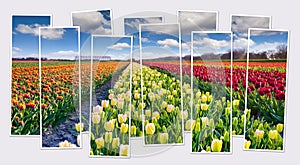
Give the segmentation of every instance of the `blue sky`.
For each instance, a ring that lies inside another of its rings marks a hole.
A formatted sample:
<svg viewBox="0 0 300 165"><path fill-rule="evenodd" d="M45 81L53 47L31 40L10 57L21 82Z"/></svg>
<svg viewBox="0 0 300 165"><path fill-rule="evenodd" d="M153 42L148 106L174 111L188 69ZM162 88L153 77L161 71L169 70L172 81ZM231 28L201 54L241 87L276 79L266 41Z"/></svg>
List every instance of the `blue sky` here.
<svg viewBox="0 0 300 165"><path fill-rule="evenodd" d="M257 53L265 51L276 51L276 47L280 45L287 45L288 39L288 32L286 31L265 30L251 30L250 33L250 38L253 42L253 43L250 47L250 52L254 52Z"/></svg>
<svg viewBox="0 0 300 165"><path fill-rule="evenodd" d="M193 11L178 11L178 23L180 23L181 36L182 42L182 55L188 55L190 54L191 36L191 32L194 31L216 31L217 29L217 12L194 11Z"/></svg>
<svg viewBox="0 0 300 165"><path fill-rule="evenodd" d="M16 58L31 57L33 57L38 58L39 42L38 40L39 36L39 27L45 26L49 26L51 22L51 16L13 16L12 19L12 56Z"/></svg>
<svg viewBox="0 0 300 165"><path fill-rule="evenodd" d="M114 36L116 37L110 36L94 36L93 39L93 56L110 56L112 60L129 60L131 57L131 37L120 37Z"/></svg>
<svg viewBox="0 0 300 165"><path fill-rule="evenodd" d="M160 25L143 25L141 30L142 56L143 59L153 59L161 57L175 56L179 57L180 56L179 51L179 25L177 24L162 24Z"/></svg>
<svg viewBox="0 0 300 165"><path fill-rule="evenodd" d="M80 26L80 31L81 55L86 56L90 56L91 42L91 34L104 35L112 35L112 33L111 10L103 10L95 11L97 10L93 11L85 11L73 12L72 15L72 21L74 26Z"/></svg>
<svg viewBox="0 0 300 165"><path fill-rule="evenodd" d="M133 57L136 60L140 59L139 58L139 25L142 24L160 23L164 22L163 21L163 17L138 17L134 18L124 18L124 34L127 35L132 35L133 37Z"/></svg>
<svg viewBox="0 0 300 165"><path fill-rule="evenodd" d="M68 59L73 60L76 58L74 57L78 55L78 45L79 47L78 39L79 41L78 34L78 29L76 28L41 28L41 56L42 58L53 59Z"/></svg>
<svg viewBox="0 0 300 165"><path fill-rule="evenodd" d="M210 53L217 54L227 53L231 48L231 34L229 33L194 33L193 40L193 44L194 48L193 52L193 56L200 56L204 54Z"/></svg>
<svg viewBox="0 0 300 165"><path fill-rule="evenodd" d="M270 28L270 26L271 18L268 16L250 16L252 15L246 16L236 15L232 15L231 30L233 33L233 49L245 49L247 52L248 40L248 28ZM250 43L251 44L252 44L251 40Z"/></svg>

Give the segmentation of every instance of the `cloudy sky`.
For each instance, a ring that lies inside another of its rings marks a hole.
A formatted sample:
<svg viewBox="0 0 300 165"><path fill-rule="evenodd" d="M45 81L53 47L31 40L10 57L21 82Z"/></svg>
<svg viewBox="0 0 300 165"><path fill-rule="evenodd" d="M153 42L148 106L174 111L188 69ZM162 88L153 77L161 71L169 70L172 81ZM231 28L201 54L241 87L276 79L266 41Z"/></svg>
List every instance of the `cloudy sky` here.
<svg viewBox="0 0 300 165"><path fill-rule="evenodd" d="M133 58L137 60L139 59L139 25L142 24L160 23L162 23L163 19L163 17L142 17L138 18L139 17L135 18L124 18L124 34L127 35L132 35L133 37L133 54Z"/></svg>
<svg viewBox="0 0 300 165"><path fill-rule="evenodd" d="M271 28L270 26L271 18L267 16L248 16L232 15L231 30L233 33L233 49L243 49L247 50L248 42L248 28ZM253 41L250 41L250 45L253 44Z"/></svg>
<svg viewBox="0 0 300 165"><path fill-rule="evenodd" d="M231 34L229 33L193 33L193 48L194 46L193 52L193 56L201 56L201 55L209 53L218 54L226 53L231 50Z"/></svg>
<svg viewBox="0 0 300 165"><path fill-rule="evenodd" d="M185 55L190 54L191 32L194 31L216 31L217 29L217 19L218 15L217 12L194 11L178 11L178 23L180 23L181 36L182 42L182 54Z"/></svg>
<svg viewBox="0 0 300 165"><path fill-rule="evenodd" d="M112 35L112 25L111 10L101 10L97 11L87 11L73 12L72 15L72 21L74 26L80 26L80 30L81 34L80 35L81 51L81 55L86 56L90 56L90 54L91 34L104 35Z"/></svg>
<svg viewBox="0 0 300 165"><path fill-rule="evenodd" d="M93 56L110 56L112 60L129 60L131 57L131 37L127 37L109 36L94 36L93 39Z"/></svg>
<svg viewBox="0 0 300 165"><path fill-rule="evenodd" d="M74 60L76 55L77 57L78 55L78 49L79 45L78 40L79 42L78 29L76 28L53 28L50 27L46 28L41 28L41 56L42 58L53 59L67 59Z"/></svg>
<svg viewBox="0 0 300 165"><path fill-rule="evenodd" d="M288 32L286 31L265 30L253 30L253 28L250 32L250 38L253 42L253 43L249 48L250 50L248 51L256 53L272 50L270 51L275 51L277 46L282 45L287 45L288 39Z"/></svg>
<svg viewBox="0 0 300 165"><path fill-rule="evenodd" d="M39 27L48 26L50 25L51 21L51 16L13 16L12 19L12 56L16 58L31 57L32 57L38 58L39 42L38 40L39 36Z"/></svg>
<svg viewBox="0 0 300 165"><path fill-rule="evenodd" d="M161 57L175 56L179 57L179 24L160 24L152 25L148 24L150 25L142 25L141 28L141 36L142 58L145 59L153 59Z"/></svg>

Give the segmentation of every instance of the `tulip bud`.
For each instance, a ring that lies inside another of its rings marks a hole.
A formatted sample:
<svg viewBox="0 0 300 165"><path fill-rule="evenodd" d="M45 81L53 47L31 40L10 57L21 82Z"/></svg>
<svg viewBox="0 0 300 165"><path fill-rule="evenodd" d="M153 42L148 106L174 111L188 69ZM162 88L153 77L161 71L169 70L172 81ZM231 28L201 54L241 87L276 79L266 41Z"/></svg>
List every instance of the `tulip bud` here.
<svg viewBox="0 0 300 165"><path fill-rule="evenodd" d="M109 105L109 100L102 100L102 104L101 104L103 108L107 108Z"/></svg>
<svg viewBox="0 0 300 165"><path fill-rule="evenodd" d="M225 110L225 115L228 116L229 116L231 112L231 108L230 107L226 107Z"/></svg>
<svg viewBox="0 0 300 165"><path fill-rule="evenodd" d="M145 115L146 117L150 117L151 115L151 110L145 110Z"/></svg>
<svg viewBox="0 0 300 165"><path fill-rule="evenodd" d="M269 138L274 140L275 139L277 138L278 134L277 130L270 130L268 134Z"/></svg>
<svg viewBox="0 0 300 165"><path fill-rule="evenodd" d="M168 142L168 133L161 133L159 136L159 140L161 144L167 144Z"/></svg>
<svg viewBox="0 0 300 165"><path fill-rule="evenodd" d="M208 109L209 105L205 104L201 104L201 110L206 111Z"/></svg>
<svg viewBox="0 0 300 165"><path fill-rule="evenodd" d="M200 98L201 94L201 92L199 90L196 94L196 98Z"/></svg>
<svg viewBox="0 0 300 165"><path fill-rule="evenodd" d="M140 95L139 93L135 93L134 95L134 99L137 99L135 100L139 99Z"/></svg>
<svg viewBox="0 0 300 165"><path fill-rule="evenodd" d="M174 105L170 104L167 106L167 112L171 113L174 109L175 108Z"/></svg>
<svg viewBox="0 0 300 165"><path fill-rule="evenodd" d="M208 145L205 151L206 152L211 152L211 147L209 146Z"/></svg>
<svg viewBox="0 0 300 165"><path fill-rule="evenodd" d="M104 138L106 143L111 143L112 141L112 132L105 132Z"/></svg>
<svg viewBox="0 0 300 165"><path fill-rule="evenodd" d="M264 130L264 127L262 123L260 123L258 127L259 130Z"/></svg>
<svg viewBox="0 0 300 165"><path fill-rule="evenodd" d="M238 118L236 117L234 117L232 123L235 127L236 126L238 125Z"/></svg>
<svg viewBox="0 0 300 165"><path fill-rule="evenodd" d="M162 126L162 131L165 133L167 133L167 129L165 125Z"/></svg>
<svg viewBox="0 0 300 165"><path fill-rule="evenodd" d="M95 139L96 146L97 144L97 149L98 149L104 148L104 139L101 137L97 139Z"/></svg>
<svg viewBox="0 0 300 165"><path fill-rule="evenodd" d="M207 96L205 95L204 94L201 98L201 102L204 103L208 102L207 101Z"/></svg>
<svg viewBox="0 0 300 165"><path fill-rule="evenodd" d="M190 119L186 121L185 126L186 130L189 131L193 130L195 126L195 120Z"/></svg>
<svg viewBox="0 0 300 165"><path fill-rule="evenodd" d="M229 142L230 140L229 132L227 131L225 131L224 136L224 140L225 142Z"/></svg>
<svg viewBox="0 0 300 165"><path fill-rule="evenodd" d="M165 108L168 106L167 102L165 101L162 102L162 107Z"/></svg>
<svg viewBox="0 0 300 165"><path fill-rule="evenodd" d="M177 94L177 90L173 90L172 93L173 96L176 96Z"/></svg>
<svg viewBox="0 0 300 165"><path fill-rule="evenodd" d="M79 124L75 124L76 131L78 132L82 132L84 128L84 124L82 123L77 123Z"/></svg>
<svg viewBox="0 0 300 165"><path fill-rule="evenodd" d="M112 149L117 149L119 147L120 143L120 139L118 138L113 138L112 145Z"/></svg>
<svg viewBox="0 0 300 165"><path fill-rule="evenodd" d="M126 145L121 144L120 146L119 155L122 156L128 156L129 151L129 147L130 146Z"/></svg>
<svg viewBox="0 0 300 165"><path fill-rule="evenodd" d="M209 119L206 117L201 117L202 125L202 127L204 127L208 125L209 123Z"/></svg>
<svg viewBox="0 0 300 165"><path fill-rule="evenodd" d="M125 114L126 115L122 114L118 114L118 122L122 124L123 123L127 121L127 115Z"/></svg>
<svg viewBox="0 0 300 165"><path fill-rule="evenodd" d="M152 123L148 123L145 128L146 130L146 134L149 135L153 135L155 131L155 125Z"/></svg>
<svg viewBox="0 0 300 165"><path fill-rule="evenodd" d="M160 113L158 111L154 111L156 112L153 112L153 117L158 120L160 117Z"/></svg>
<svg viewBox="0 0 300 165"><path fill-rule="evenodd" d="M277 133L281 133L283 130L284 125L280 123L278 125L277 123L276 130L279 132Z"/></svg>
<svg viewBox="0 0 300 165"><path fill-rule="evenodd" d="M99 113L93 113L92 116L92 121L94 124L98 124L100 121L100 117Z"/></svg>
<svg viewBox="0 0 300 165"><path fill-rule="evenodd" d="M256 129L255 134L254 132L254 137L257 138L263 138L264 134L264 131L262 130Z"/></svg>
<svg viewBox="0 0 300 165"><path fill-rule="evenodd" d="M233 106L237 107L238 105L239 107L239 100L233 100Z"/></svg>
<svg viewBox="0 0 300 165"><path fill-rule="evenodd" d="M183 111L181 112L179 117L181 118L179 119L183 119L186 120L188 117L188 111L184 110L186 111Z"/></svg>
<svg viewBox="0 0 300 165"><path fill-rule="evenodd" d="M197 121L195 127L195 132L196 134L200 132L201 128L200 125L200 121Z"/></svg>
<svg viewBox="0 0 300 165"><path fill-rule="evenodd" d="M112 99L111 101L111 105L114 106L117 104L117 99Z"/></svg>
<svg viewBox="0 0 300 165"><path fill-rule="evenodd" d="M211 102L213 98L212 95L209 95L207 99L208 102L210 103Z"/></svg>
<svg viewBox="0 0 300 165"><path fill-rule="evenodd" d="M126 133L128 132L128 124L126 124L122 123L120 128L120 132L125 134Z"/></svg>
<svg viewBox="0 0 300 165"><path fill-rule="evenodd" d="M244 149L249 149L251 144L251 141L245 140L244 143Z"/></svg>
<svg viewBox="0 0 300 165"><path fill-rule="evenodd" d="M131 136L136 136L136 126L131 126L130 132Z"/></svg>
<svg viewBox="0 0 300 165"><path fill-rule="evenodd" d="M96 105L98 106L93 107L93 112L101 113L103 111L103 107L99 105Z"/></svg>
<svg viewBox="0 0 300 165"><path fill-rule="evenodd" d="M222 140L214 139L211 144L211 150L214 152L221 152L222 148Z"/></svg>
<svg viewBox="0 0 300 165"><path fill-rule="evenodd" d="M105 130L110 132L114 130L114 124L115 124L114 120L110 120L104 124L104 128Z"/></svg>

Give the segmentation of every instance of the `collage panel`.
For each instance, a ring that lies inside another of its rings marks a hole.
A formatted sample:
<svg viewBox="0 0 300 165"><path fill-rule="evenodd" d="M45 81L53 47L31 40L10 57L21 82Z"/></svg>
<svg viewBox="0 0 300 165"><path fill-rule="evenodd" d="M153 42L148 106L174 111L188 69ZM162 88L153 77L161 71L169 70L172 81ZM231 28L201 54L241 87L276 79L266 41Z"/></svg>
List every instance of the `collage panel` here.
<svg viewBox="0 0 300 165"><path fill-rule="evenodd" d="M180 25L181 44L182 54L181 52L182 58L182 82L183 86L182 90L183 94L183 107L184 125L184 129L186 132L190 132L190 126L187 126L191 117L190 111L192 104L192 100L190 96L191 92L191 31L216 31L218 28L218 11L212 11L190 10L178 10L177 13L177 20Z"/></svg>
<svg viewBox="0 0 300 165"><path fill-rule="evenodd" d="M245 150L266 151L284 151L285 128L287 90L288 59L289 41L289 31L285 30L257 29L250 28L249 31L247 60L248 64L247 73L247 82L246 102L245 117L244 148Z"/></svg>
<svg viewBox="0 0 300 165"><path fill-rule="evenodd" d="M91 50L92 54L91 69L91 92L90 105L91 109L90 120L90 157L113 157L126 158L130 156L130 132L135 131L135 128L131 127L130 120L131 122L131 91L132 61L132 36L114 36L92 35Z"/></svg>
<svg viewBox="0 0 300 165"><path fill-rule="evenodd" d="M90 78L91 62L90 64L91 56L91 37L93 34L100 35L113 35L112 16L112 9L100 9L98 10L94 10L78 11L72 12L72 26L80 26L80 45L81 51L80 53L81 59L81 111L82 109L81 119L84 125L83 133L88 133L89 127L90 102Z"/></svg>
<svg viewBox="0 0 300 165"><path fill-rule="evenodd" d="M231 114L232 110L231 104L232 100L232 86L231 82L232 64L232 32L194 32L192 34L192 71L191 75L192 79L192 91L191 96L193 103L193 105L191 109L192 119L188 120L187 125L191 131L191 153L220 153L224 154L232 152ZM234 99L234 105L238 106L238 101Z"/></svg>
<svg viewBox="0 0 300 165"><path fill-rule="evenodd" d="M11 111L10 134L12 136L36 136L40 135L40 127L39 123L40 119L40 111L39 98L40 96L39 83L39 27L46 27L52 25L52 15L12 15L12 23L11 46L11 106L10 113Z"/></svg>
<svg viewBox="0 0 300 165"><path fill-rule="evenodd" d="M40 129L41 133L40 138L40 143L41 149L58 149L81 148L81 132L83 129L83 125L80 118L80 110L80 59L80 40L79 27L40 27L39 36L39 68L40 78L40 113L41 117L40 122Z"/></svg>
<svg viewBox="0 0 300 165"><path fill-rule="evenodd" d="M163 21L163 17L161 16L150 16L148 17L125 17L124 20L124 31L125 35L128 35L133 36L133 44L132 73L133 75L132 80L133 84L131 93L132 92L134 94L136 90L140 88L141 81L140 76L140 52L139 29L139 25L141 24L145 24L162 23ZM142 110L139 105L142 101L142 97L138 97L137 95L132 95L132 102L131 117L132 115L131 121L131 125L133 128L130 136L132 137L136 137L138 138L143 136L142 119Z"/></svg>
<svg viewBox="0 0 300 165"><path fill-rule="evenodd" d="M244 133L244 127L245 119L244 115L245 105L246 80L247 56L248 34L248 28L267 28L265 29L271 28L271 16L243 15L231 15L231 30L233 34L233 76L232 80L233 86L233 100L240 100L238 108L233 109L233 120L235 121L233 124L233 135L237 137L242 137Z"/></svg>
<svg viewBox="0 0 300 165"><path fill-rule="evenodd" d="M184 144L183 130L182 103L181 64L181 48L180 29L179 24L148 24L144 25L140 25L140 55L141 63L140 67L141 71L141 85L138 90L134 91L134 95L138 97L142 97L142 102L139 107L143 110L143 123L144 145L148 146L159 145L180 145Z"/></svg>

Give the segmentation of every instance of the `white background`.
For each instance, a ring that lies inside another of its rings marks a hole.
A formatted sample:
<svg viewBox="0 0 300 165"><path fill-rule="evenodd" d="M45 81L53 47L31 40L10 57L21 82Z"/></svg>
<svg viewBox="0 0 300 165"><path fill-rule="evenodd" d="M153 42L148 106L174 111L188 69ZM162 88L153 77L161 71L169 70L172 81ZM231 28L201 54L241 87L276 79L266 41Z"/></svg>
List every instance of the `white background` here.
<svg viewBox="0 0 300 165"><path fill-rule="evenodd" d="M0 63L1 67L0 88L1 111L0 118L0 145L1 161L6 164L30 164L60 164L64 163L71 164L89 164L93 163L110 164L149 164L164 163L177 164L181 163L202 164L273 164L284 164L293 161L297 161L300 146L299 131L299 121L300 111L298 101L300 92L298 87L300 83L299 72L300 67L299 62L300 43L299 36L300 27L299 18L299 6L295 0L273 1L251 0L246 1L240 0L211 0L207 1L193 0L97 0L72 1L52 0L47 1L41 0L15 0L7 1L1 0L0 7L1 24L0 33ZM176 15L176 10L212 10L219 11L219 30L225 31L230 29L230 14L241 14L268 15L272 16L272 27L276 29L290 29L290 44L288 88L286 135L286 148L285 153L242 151L243 138L234 138L233 143L233 155L190 155L190 137L188 134L185 139L186 146L176 146L165 152L148 157L125 159L118 159L88 158L88 137L84 135L84 145L82 150L56 151L41 151L39 148L39 138L17 138L9 137L10 109L10 90L9 86L10 82L10 49L11 14L53 14L53 26L60 26L71 25L71 11L98 9L112 8L114 18L137 12L148 11L160 11Z"/></svg>

